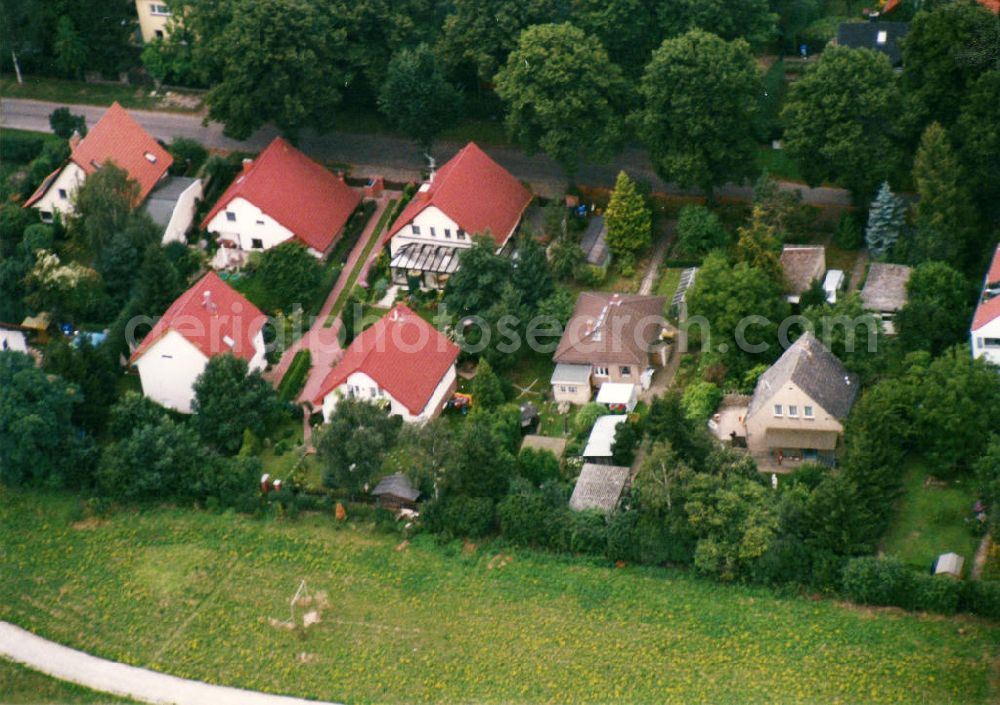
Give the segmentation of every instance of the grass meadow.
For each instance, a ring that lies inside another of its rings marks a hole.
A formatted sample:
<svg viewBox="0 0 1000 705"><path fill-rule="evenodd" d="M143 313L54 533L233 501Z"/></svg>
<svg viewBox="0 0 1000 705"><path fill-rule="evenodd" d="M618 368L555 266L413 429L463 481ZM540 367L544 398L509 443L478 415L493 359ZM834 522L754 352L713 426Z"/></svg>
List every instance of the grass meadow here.
<svg viewBox="0 0 1000 705"><path fill-rule="evenodd" d="M847 607L829 600L778 596L764 589L717 585L676 570L614 567L599 561L510 550L498 545L439 544L420 535L405 546L398 535L381 534L362 524L335 525L331 516L314 515L287 522L169 507L86 519L76 497L0 489L0 617L57 641L105 657L188 677L235 686L348 703L742 703L996 703L1000 649L1000 624ZM311 609L320 621L307 628L286 629L291 597L303 579L309 604L296 609L295 620Z"/></svg>

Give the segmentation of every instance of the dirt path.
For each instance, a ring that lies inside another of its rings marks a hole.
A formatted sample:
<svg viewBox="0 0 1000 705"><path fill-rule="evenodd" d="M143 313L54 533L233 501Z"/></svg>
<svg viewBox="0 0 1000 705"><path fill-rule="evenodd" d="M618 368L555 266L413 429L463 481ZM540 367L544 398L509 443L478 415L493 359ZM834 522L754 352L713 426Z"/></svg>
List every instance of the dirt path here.
<svg viewBox="0 0 1000 705"><path fill-rule="evenodd" d="M4 657L60 680L71 682L97 691L149 703L177 705L333 705L328 703L256 692L190 680L95 657L42 638L7 622L0 622L0 657Z"/></svg>
<svg viewBox="0 0 1000 705"><path fill-rule="evenodd" d="M970 574L970 579L979 580L986 565L992 541L989 534L986 533L979 544L973 560L973 565Z"/></svg>
<svg viewBox="0 0 1000 705"><path fill-rule="evenodd" d="M657 275L671 243L675 237L676 221L672 220L667 223L666 231L656 244L652 253L646 273L641 283L638 294L642 295L650 295L656 282Z"/></svg>

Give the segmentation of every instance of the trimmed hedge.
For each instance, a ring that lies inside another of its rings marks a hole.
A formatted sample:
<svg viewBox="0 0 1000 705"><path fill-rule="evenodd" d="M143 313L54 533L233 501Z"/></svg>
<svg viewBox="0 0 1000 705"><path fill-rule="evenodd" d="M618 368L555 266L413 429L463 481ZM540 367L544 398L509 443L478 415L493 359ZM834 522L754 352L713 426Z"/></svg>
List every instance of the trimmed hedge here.
<svg viewBox="0 0 1000 705"><path fill-rule="evenodd" d="M960 610L995 618L1000 615L1000 586L974 581L958 581L946 576L935 576L912 571L895 557L881 558L868 556L853 559L844 567L841 590L850 601L864 604L901 607L908 610L925 611L948 615L954 614Z"/></svg>
<svg viewBox="0 0 1000 705"><path fill-rule="evenodd" d="M307 348L296 353L278 388L278 399L283 402L292 402L301 391L311 367L311 353Z"/></svg>

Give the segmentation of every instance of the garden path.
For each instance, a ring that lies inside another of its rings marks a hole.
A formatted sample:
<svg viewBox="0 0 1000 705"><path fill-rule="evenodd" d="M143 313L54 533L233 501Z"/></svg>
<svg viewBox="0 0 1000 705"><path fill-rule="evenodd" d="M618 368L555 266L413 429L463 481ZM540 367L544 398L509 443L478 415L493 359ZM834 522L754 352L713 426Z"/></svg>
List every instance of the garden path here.
<svg viewBox="0 0 1000 705"><path fill-rule="evenodd" d="M57 679L74 683L97 691L160 705L333 705L329 703L251 691L190 680L96 657L45 639L9 623L0 621L0 655Z"/></svg>

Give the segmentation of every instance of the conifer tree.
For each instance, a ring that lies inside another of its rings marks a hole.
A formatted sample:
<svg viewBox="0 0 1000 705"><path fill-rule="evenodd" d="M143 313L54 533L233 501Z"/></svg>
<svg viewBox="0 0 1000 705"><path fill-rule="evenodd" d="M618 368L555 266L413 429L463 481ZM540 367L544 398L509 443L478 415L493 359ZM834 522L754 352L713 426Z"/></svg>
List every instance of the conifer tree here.
<svg viewBox="0 0 1000 705"><path fill-rule="evenodd" d="M612 254L620 259L623 266L634 263L636 256L650 246L652 234L652 215L643 197L636 188L635 184L624 171L620 171L606 212L607 236L607 245Z"/></svg>
<svg viewBox="0 0 1000 705"><path fill-rule="evenodd" d="M898 239L903 226L904 216L904 205L901 199L893 194L887 180L881 186L875 199L871 205L866 232L866 244L872 256L877 257L883 256Z"/></svg>

